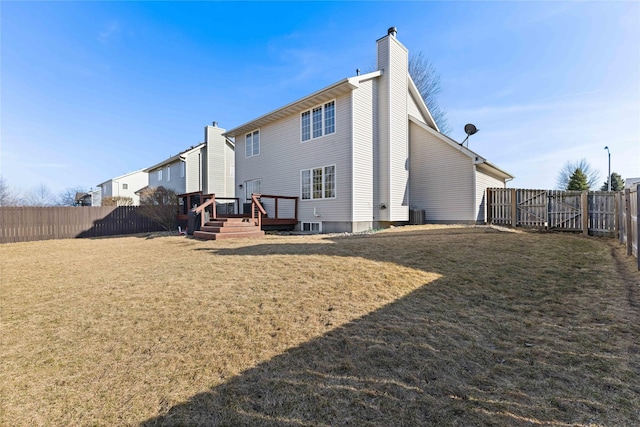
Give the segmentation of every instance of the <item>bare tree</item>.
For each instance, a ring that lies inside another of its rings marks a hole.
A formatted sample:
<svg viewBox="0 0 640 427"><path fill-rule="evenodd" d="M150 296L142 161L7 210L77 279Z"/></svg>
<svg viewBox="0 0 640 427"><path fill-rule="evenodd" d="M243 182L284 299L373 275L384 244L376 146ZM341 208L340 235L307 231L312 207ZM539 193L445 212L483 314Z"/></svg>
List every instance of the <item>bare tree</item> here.
<svg viewBox="0 0 640 427"><path fill-rule="evenodd" d="M19 198L16 193L12 191L4 177L0 176L0 206L17 206L19 203Z"/></svg>
<svg viewBox="0 0 640 427"><path fill-rule="evenodd" d="M176 224L176 216L178 209L178 199L174 190L161 186L156 188L147 188L143 190L140 195L140 206L139 210L140 214L153 220L162 226L165 230L170 231L174 229Z"/></svg>
<svg viewBox="0 0 640 427"><path fill-rule="evenodd" d="M82 187L77 187L75 188L67 188L64 192L60 193L58 197L57 204L61 206L76 206L77 204L76 195L79 193L87 193Z"/></svg>
<svg viewBox="0 0 640 427"><path fill-rule="evenodd" d="M446 134L451 133L451 128L446 117L446 113L440 106L438 102L438 98L442 91L440 75L429 60L424 56L422 50L416 54L410 56L409 63L409 73L429 110L441 133Z"/></svg>
<svg viewBox="0 0 640 427"><path fill-rule="evenodd" d="M442 91L440 75L432 64L424 55L422 51L415 54L411 54L409 60L408 67L408 71L419 92L438 127L441 133L445 134L449 134L452 130L446 117L446 113L440 106L438 102L438 98ZM377 64L373 62L366 72L377 70Z"/></svg>
<svg viewBox="0 0 640 427"><path fill-rule="evenodd" d="M25 204L29 206L51 206L55 204L55 198L53 194L49 188L45 184L41 184L27 193L25 200Z"/></svg>
<svg viewBox="0 0 640 427"><path fill-rule="evenodd" d="M584 158L577 161L567 161L560 171L556 183L558 189L565 190L569 189L569 184L572 176L579 170L586 176L586 180L589 188L595 188L600 179L600 174L598 170L595 170Z"/></svg>

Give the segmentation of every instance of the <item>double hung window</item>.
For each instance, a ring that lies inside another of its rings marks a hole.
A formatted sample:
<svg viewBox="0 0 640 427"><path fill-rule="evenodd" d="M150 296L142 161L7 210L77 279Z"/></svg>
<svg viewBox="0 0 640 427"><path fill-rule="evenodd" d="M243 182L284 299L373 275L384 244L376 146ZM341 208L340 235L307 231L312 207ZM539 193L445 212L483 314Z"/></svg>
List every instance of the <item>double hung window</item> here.
<svg viewBox="0 0 640 427"><path fill-rule="evenodd" d="M301 171L301 198L304 200L336 198L336 184L335 165L327 166L304 170Z"/></svg>
<svg viewBox="0 0 640 427"><path fill-rule="evenodd" d="M306 111L301 114L301 139L303 142L330 134L335 133L335 101L330 101Z"/></svg>
<svg viewBox="0 0 640 427"><path fill-rule="evenodd" d="M247 158L259 155L260 153L260 139L259 130L254 131L254 132L246 134L245 141L245 157Z"/></svg>

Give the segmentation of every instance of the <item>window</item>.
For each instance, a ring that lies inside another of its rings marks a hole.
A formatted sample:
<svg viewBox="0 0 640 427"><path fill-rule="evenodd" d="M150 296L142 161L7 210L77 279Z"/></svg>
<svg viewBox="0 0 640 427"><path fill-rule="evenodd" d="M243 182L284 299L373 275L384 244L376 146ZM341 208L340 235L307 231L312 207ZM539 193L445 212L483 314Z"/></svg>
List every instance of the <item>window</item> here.
<svg viewBox="0 0 640 427"><path fill-rule="evenodd" d="M259 130L246 134L245 143L245 157L251 157L256 156L260 154L260 141Z"/></svg>
<svg viewBox="0 0 640 427"><path fill-rule="evenodd" d="M330 134L335 133L335 101L331 101L307 111L301 113L301 139L303 142Z"/></svg>
<svg viewBox="0 0 640 427"><path fill-rule="evenodd" d="M180 165L180 177L183 178L185 177L185 162L181 162Z"/></svg>
<svg viewBox="0 0 640 427"><path fill-rule="evenodd" d="M307 111L303 113L302 114L301 118L302 134L302 141L306 141L310 139L311 137L311 131L310 133L311 126L310 117L310 113L311 112Z"/></svg>
<svg viewBox="0 0 640 427"><path fill-rule="evenodd" d="M128 184L124 183L122 185L122 189L124 190L128 189Z"/></svg>
<svg viewBox="0 0 640 427"><path fill-rule="evenodd" d="M171 177L171 171L170 166L167 166L166 180L169 181L170 181Z"/></svg>
<svg viewBox="0 0 640 427"><path fill-rule="evenodd" d="M262 192L261 185L261 179L255 179L253 180L245 181L244 184L245 192L245 196L246 200L251 200L251 195L254 193L259 194Z"/></svg>
<svg viewBox="0 0 640 427"><path fill-rule="evenodd" d="M335 183L336 178L335 173L335 165L320 167L301 171L301 199L306 200L315 199L332 198L336 198Z"/></svg>
<svg viewBox="0 0 640 427"><path fill-rule="evenodd" d="M320 232L321 230L320 223L318 222L303 222L302 225L302 231L315 232Z"/></svg>
<svg viewBox="0 0 640 427"><path fill-rule="evenodd" d="M322 109L321 107L317 107L313 109L313 138L317 138L322 136L323 132L322 127Z"/></svg>
<svg viewBox="0 0 640 427"><path fill-rule="evenodd" d="M325 104L324 127L324 134L330 134L335 132L335 103L333 100L332 102Z"/></svg>
<svg viewBox="0 0 640 427"><path fill-rule="evenodd" d="M159 169L157 173L157 177L158 181L162 181L163 175L163 170L161 169Z"/></svg>

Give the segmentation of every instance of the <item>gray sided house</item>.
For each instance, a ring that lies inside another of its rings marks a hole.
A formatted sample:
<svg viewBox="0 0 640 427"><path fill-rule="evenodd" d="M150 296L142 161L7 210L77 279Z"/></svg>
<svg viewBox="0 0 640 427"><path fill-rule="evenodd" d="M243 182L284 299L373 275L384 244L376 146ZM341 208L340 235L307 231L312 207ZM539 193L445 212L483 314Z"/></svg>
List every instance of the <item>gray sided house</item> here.
<svg viewBox="0 0 640 427"><path fill-rule="evenodd" d="M205 194L215 194L220 197L232 197L235 183L234 176L234 144L223 135L225 129L219 128L214 121L213 126L205 126L205 142L201 143L146 169L149 174L149 186L155 188L162 186L173 190L178 194L201 192Z"/></svg>
<svg viewBox="0 0 640 427"><path fill-rule="evenodd" d="M298 217L300 230L326 232L354 232L408 222L410 210L424 211L424 222L471 223L484 221L484 194L487 187L505 187L512 176L441 133L408 73L408 50L397 40L395 29L390 29L387 35L377 41L377 70L367 74L349 77L276 110L228 131L226 135L235 139L238 154L236 158L236 196L245 199L253 192L268 194L299 197Z"/></svg>

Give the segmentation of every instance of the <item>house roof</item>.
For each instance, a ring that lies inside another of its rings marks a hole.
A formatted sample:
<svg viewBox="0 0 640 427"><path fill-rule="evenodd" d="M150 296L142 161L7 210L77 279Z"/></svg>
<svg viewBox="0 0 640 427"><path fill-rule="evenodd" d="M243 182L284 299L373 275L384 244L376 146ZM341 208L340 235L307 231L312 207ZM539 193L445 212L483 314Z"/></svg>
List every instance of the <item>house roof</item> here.
<svg viewBox="0 0 640 427"><path fill-rule="evenodd" d="M184 160L188 154L201 148L207 144L203 142L195 146L193 146L167 159L148 168L144 169L144 172L149 172L165 165L173 163L179 160Z"/></svg>
<svg viewBox="0 0 640 427"><path fill-rule="evenodd" d="M480 169L491 173L503 179L509 180L514 179L514 176L493 164L491 163L485 158L471 150L449 137L435 130L428 126L419 119L409 114L409 120L427 131L452 147L458 150L471 158L476 166Z"/></svg>
<svg viewBox="0 0 640 427"><path fill-rule="evenodd" d="M129 176L135 174L143 172L147 172L148 171L144 169L140 169L135 171L124 174L120 176L115 177L107 180L97 185L100 186L114 180L119 180Z"/></svg>
<svg viewBox="0 0 640 427"><path fill-rule="evenodd" d="M365 74L344 79L302 98L295 101L226 132L225 135L231 137L239 136L257 129L263 126L277 121L283 118L316 106L321 103L353 90L358 87L361 82L375 78L382 75L382 71L376 71L374 72Z"/></svg>

